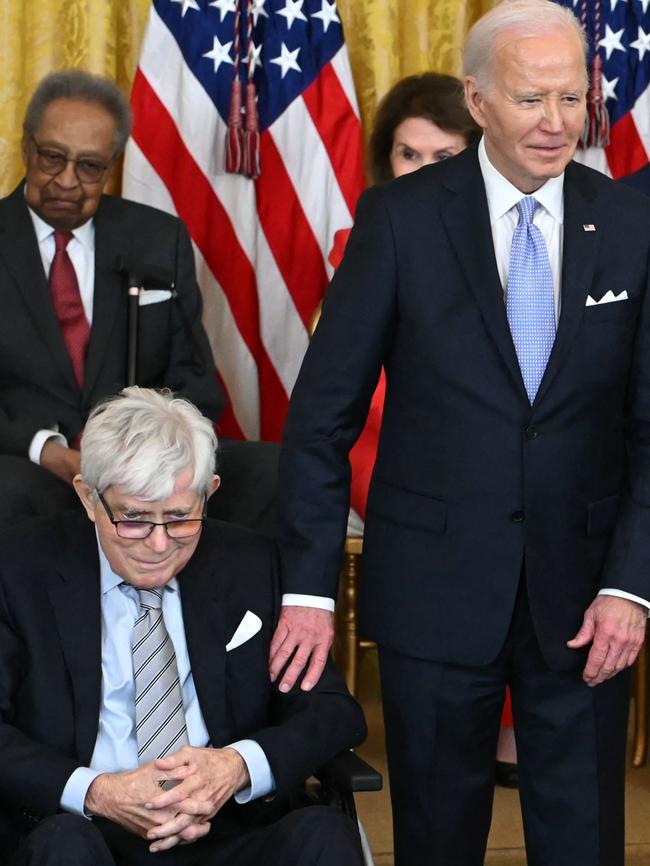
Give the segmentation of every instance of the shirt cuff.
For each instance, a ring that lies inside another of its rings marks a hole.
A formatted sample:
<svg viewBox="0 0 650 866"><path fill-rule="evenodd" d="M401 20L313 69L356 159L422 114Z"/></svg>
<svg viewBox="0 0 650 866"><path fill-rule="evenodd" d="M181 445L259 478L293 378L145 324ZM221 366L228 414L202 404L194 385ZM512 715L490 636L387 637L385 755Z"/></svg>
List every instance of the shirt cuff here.
<svg viewBox="0 0 650 866"><path fill-rule="evenodd" d="M229 745L228 747L238 752L246 764L250 779L250 785L238 792L235 796L235 801L239 804L244 804L272 793L275 789L275 781L269 763L261 746L254 740L245 739Z"/></svg>
<svg viewBox="0 0 650 866"><path fill-rule="evenodd" d="M608 588L604 588L599 591L598 595L608 595L623 598L637 603L642 605L648 609L648 616L650 616L650 601L622 590Z"/></svg>
<svg viewBox="0 0 650 866"><path fill-rule="evenodd" d="M288 593L282 594L282 606L289 606L312 607L334 612L335 608L335 600L330 598L321 596Z"/></svg>
<svg viewBox="0 0 650 866"><path fill-rule="evenodd" d="M42 449L47 441L54 439L65 447L67 447L68 443L65 437L56 430L38 430L34 436L30 444L28 452L29 459L36 464L40 464L40 458Z"/></svg>
<svg viewBox="0 0 650 866"><path fill-rule="evenodd" d="M84 804L88 789L93 781L101 774L101 771L97 771L84 767L79 767L70 776L63 790L60 801L60 808L64 811L72 813L90 820L90 816L84 811Z"/></svg>

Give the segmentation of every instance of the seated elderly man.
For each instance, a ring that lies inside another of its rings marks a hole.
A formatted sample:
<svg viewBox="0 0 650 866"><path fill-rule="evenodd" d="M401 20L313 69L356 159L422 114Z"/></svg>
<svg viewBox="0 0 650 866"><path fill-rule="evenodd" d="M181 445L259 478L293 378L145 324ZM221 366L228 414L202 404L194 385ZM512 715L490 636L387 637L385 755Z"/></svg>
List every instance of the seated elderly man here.
<svg viewBox="0 0 650 866"><path fill-rule="evenodd" d="M164 864L258 864L354 866L361 858L356 828L343 814L316 806L288 812L287 794L334 754L361 741L366 734L363 714L331 666L314 690L283 693L268 679L268 653L280 603L272 543L243 528L205 519L207 500L220 484L214 472L215 438L211 423L190 403L166 393L131 386L93 410L86 426L75 487L86 513L39 517L0 539L0 859L3 863L90 866Z"/></svg>
<svg viewBox="0 0 650 866"><path fill-rule="evenodd" d="M131 128L131 113L127 101L113 81L78 70L66 70L48 75L38 84L25 113L22 144L25 178L9 196L0 200L0 447L0 525L78 504L70 482L79 471L79 443L90 408L130 383L155 388L169 387L194 403L210 420L217 421L225 405L201 320L202 304L189 236L181 220L155 209L102 193L123 150ZM211 516L272 532L278 449L273 443L221 442L220 471L227 481L225 494L211 502ZM129 279L134 276L143 287L137 306L137 357L129 356L128 330L136 319L128 303ZM128 377L128 358L135 360L135 379Z"/></svg>

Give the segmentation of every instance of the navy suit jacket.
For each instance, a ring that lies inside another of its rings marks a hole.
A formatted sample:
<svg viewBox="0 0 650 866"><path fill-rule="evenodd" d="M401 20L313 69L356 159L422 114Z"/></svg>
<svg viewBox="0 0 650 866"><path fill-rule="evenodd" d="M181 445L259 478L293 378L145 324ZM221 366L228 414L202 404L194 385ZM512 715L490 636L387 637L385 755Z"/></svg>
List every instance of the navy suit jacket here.
<svg viewBox="0 0 650 866"><path fill-rule="evenodd" d="M561 306L557 335L546 372L532 407L527 398L508 324L493 246L485 189L475 146L454 158L364 193L345 256L326 296L323 313L293 391L281 461L281 520L284 591L334 596L348 509L349 450L361 430L382 363L386 368L387 390L379 448L367 505L360 606L364 635L403 653L452 663L483 664L494 659L504 644L524 562L535 632L548 665L557 669L578 668L586 657L565 647L600 587L612 587L650 599L650 316L649 311L650 201L591 170L571 162L566 169ZM588 295L598 302L609 291L627 291L628 301L586 306Z"/></svg>
<svg viewBox="0 0 650 866"><path fill-rule="evenodd" d="M80 391L54 310L22 184L0 204L0 453L26 457L32 438L38 429L53 429L55 424L70 442L83 427L90 409L101 399L119 391L127 384L127 277L118 270L118 257L144 265L153 265L173 275L176 299L139 307L139 344L137 382L144 387L168 387L195 403L206 416L216 420L225 403L218 384L209 346L201 321L201 294L196 282L192 247L182 221L156 209L104 195L95 216L95 276L92 326L85 368L84 389Z"/></svg>
<svg viewBox="0 0 650 866"><path fill-rule="evenodd" d="M101 696L101 621L99 564L95 531L85 514L29 521L0 538L0 762L0 837L29 831L42 817L55 813L64 787L74 768L89 765L97 735ZM219 747L243 738L254 738L264 750L276 781L277 795L273 802L257 801L240 807L230 800L215 822L215 831L226 834L272 820L284 807L287 793L335 754L362 741L366 728L359 705L350 697L340 676L330 664L317 687L307 694L298 688L283 696L268 678L268 650L279 610L279 594L274 547L267 540L245 529L207 520L197 548L186 568L178 575L189 656L198 697L212 746ZM262 631L229 653L225 648L248 609L261 618Z"/></svg>
<svg viewBox="0 0 650 866"><path fill-rule="evenodd" d="M620 179L619 182L638 190L646 195L650 195L650 165L647 165L635 172Z"/></svg>

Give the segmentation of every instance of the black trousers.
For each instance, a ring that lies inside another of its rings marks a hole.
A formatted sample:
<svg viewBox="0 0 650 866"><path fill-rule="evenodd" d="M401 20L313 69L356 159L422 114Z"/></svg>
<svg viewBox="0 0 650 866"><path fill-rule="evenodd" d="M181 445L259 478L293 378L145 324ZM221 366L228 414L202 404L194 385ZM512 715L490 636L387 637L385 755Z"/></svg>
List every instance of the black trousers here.
<svg viewBox="0 0 650 866"><path fill-rule="evenodd" d="M592 689L583 683L580 672L553 672L544 662L535 636L523 580L506 644L494 663L481 667L457 666L408 657L381 647L379 653L395 839L395 866L481 866L484 861L492 810L496 745L506 685L510 685L515 725L524 831L528 866L624 866L624 786L629 677L627 671Z"/></svg>
<svg viewBox="0 0 650 866"><path fill-rule="evenodd" d="M239 524L271 536L275 530L275 517L279 445L271 442L243 442L220 438L216 472L221 475L221 486L209 501L208 510L211 517ZM23 519L81 507L73 488L26 458L0 454L0 526L10 526Z"/></svg>
<svg viewBox="0 0 650 866"><path fill-rule="evenodd" d="M149 853L147 842L116 825L102 820L92 821L68 814L61 814L45 819L22 840L16 853L10 858L8 866L262 866L363 866L357 828L349 818L332 808L311 806L291 812L271 825L224 840L212 834L192 844L173 848L170 852Z"/></svg>

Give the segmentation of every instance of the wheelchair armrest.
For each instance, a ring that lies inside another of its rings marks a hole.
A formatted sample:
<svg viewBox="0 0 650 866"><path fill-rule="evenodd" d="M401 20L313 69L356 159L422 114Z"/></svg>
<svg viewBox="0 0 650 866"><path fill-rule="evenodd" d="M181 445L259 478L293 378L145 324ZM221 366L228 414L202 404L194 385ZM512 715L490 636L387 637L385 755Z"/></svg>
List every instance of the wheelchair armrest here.
<svg viewBox="0 0 650 866"><path fill-rule="evenodd" d="M363 792L378 791L382 789L383 781L382 775L352 751L344 751L332 759L314 774L324 786L351 792Z"/></svg>

